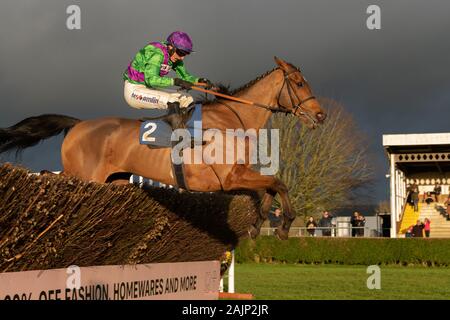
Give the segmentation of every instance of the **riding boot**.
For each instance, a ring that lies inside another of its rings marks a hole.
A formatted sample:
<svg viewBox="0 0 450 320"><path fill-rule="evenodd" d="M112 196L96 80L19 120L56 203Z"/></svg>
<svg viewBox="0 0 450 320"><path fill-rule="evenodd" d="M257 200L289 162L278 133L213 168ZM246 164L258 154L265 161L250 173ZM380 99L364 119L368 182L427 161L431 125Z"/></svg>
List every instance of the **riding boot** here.
<svg viewBox="0 0 450 320"><path fill-rule="evenodd" d="M180 106L179 102L169 102L167 103L168 107L168 115L166 120L171 126L173 131L174 130L182 128L186 128L185 127L184 119L187 117L186 108L181 109ZM191 140L190 144L191 148L194 148L196 143L195 138L191 136ZM203 140L201 143L203 146L205 143Z"/></svg>
<svg viewBox="0 0 450 320"><path fill-rule="evenodd" d="M168 114L167 121L171 126L173 131L180 128L183 128L183 117L181 113L180 107L180 103L178 102L169 102L167 103L168 107Z"/></svg>

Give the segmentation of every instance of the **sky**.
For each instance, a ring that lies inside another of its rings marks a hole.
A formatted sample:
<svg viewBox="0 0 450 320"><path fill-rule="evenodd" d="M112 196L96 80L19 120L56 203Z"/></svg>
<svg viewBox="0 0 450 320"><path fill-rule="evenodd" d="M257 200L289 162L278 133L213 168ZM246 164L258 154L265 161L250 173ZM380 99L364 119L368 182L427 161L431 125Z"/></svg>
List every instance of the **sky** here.
<svg viewBox="0 0 450 320"><path fill-rule="evenodd" d="M191 34L196 52L185 60L189 70L194 74L237 87L274 67L273 55L277 55L301 68L316 95L337 100L353 115L362 131L368 136L376 170L372 201L377 202L387 197L387 182L385 176L389 168L382 147L382 134L401 133L449 132L450 108L450 0L397 0L393 1L337 0L150 0L1 0L0 5L0 127L7 127L27 117L47 113L63 114L85 119L112 115L138 118L142 114L128 106L123 98L122 73L135 53L148 42L163 40L172 31L183 30ZM58 136L27 150L17 162L33 170L61 170L60 149L62 137ZM381 8L381 30L368 30L366 8L373 3ZM81 8L81 30L67 30L67 7L76 4ZM14 161L13 156L3 156L2 161Z"/></svg>

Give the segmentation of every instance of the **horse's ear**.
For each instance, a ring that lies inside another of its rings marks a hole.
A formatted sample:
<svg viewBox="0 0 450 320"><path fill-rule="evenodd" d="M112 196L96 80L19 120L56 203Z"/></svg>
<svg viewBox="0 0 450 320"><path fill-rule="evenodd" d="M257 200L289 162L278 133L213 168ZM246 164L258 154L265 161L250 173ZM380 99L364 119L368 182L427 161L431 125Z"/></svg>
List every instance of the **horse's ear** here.
<svg viewBox="0 0 450 320"><path fill-rule="evenodd" d="M288 63L281 59L276 56L274 56L274 59L278 66L284 70L287 71L289 70L289 66Z"/></svg>

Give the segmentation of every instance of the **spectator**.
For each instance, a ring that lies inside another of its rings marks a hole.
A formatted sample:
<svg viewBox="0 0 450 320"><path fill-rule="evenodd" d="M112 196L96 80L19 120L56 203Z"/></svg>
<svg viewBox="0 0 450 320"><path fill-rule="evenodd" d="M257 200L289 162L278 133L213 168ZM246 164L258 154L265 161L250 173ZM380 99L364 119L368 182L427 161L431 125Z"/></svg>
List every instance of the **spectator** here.
<svg viewBox="0 0 450 320"><path fill-rule="evenodd" d="M412 228L412 236L416 238L417 237L423 237L423 231L425 226L424 225L420 220L417 220L416 225L415 224Z"/></svg>
<svg viewBox="0 0 450 320"><path fill-rule="evenodd" d="M450 216L450 194L449 194L447 199L444 204L445 205L447 206L446 211L446 215L448 220Z"/></svg>
<svg viewBox="0 0 450 320"><path fill-rule="evenodd" d="M323 211L323 215L319 222L319 227L323 228L322 231L322 235L325 236L331 236L331 229L333 226L332 222L333 216L327 211Z"/></svg>
<svg viewBox="0 0 450 320"><path fill-rule="evenodd" d="M424 193L424 200L427 204L428 205L434 201L432 197L432 192L428 192Z"/></svg>
<svg viewBox="0 0 450 320"><path fill-rule="evenodd" d="M350 222L352 227L351 232L352 230L352 237L355 237L357 233L358 220L359 214L359 213L355 211L352 216Z"/></svg>
<svg viewBox="0 0 450 320"><path fill-rule="evenodd" d="M315 230L317 226L317 224L312 216L310 216L306 224L307 231L310 237L311 236L315 236Z"/></svg>
<svg viewBox="0 0 450 320"><path fill-rule="evenodd" d="M276 208L273 213L269 214L270 227L272 228L276 228L282 224L282 219L281 215L282 213L280 208Z"/></svg>
<svg viewBox="0 0 450 320"><path fill-rule="evenodd" d="M414 208L414 212L417 212L418 210L419 194L418 187L414 185L411 194L411 198L413 202Z"/></svg>
<svg viewBox="0 0 450 320"><path fill-rule="evenodd" d="M440 185L439 186L437 182L435 184L434 191L435 201L438 202L439 202L439 197L441 193L442 189Z"/></svg>
<svg viewBox="0 0 450 320"><path fill-rule="evenodd" d="M410 226L407 230L405 234L405 238L411 238L412 236L412 230L413 226Z"/></svg>
<svg viewBox="0 0 450 320"><path fill-rule="evenodd" d="M425 233L425 235L428 239L430 236L430 229L431 221L427 218L425 218L424 222L425 222L424 227Z"/></svg>
<svg viewBox="0 0 450 320"><path fill-rule="evenodd" d="M407 193L407 201L406 199L407 204L412 205L410 206L414 206L414 204L412 200L412 190L413 190L411 185L407 185L406 189Z"/></svg>
<svg viewBox="0 0 450 320"><path fill-rule="evenodd" d="M358 213L358 224L357 235L360 237L364 237L364 231L365 223L366 221L364 216Z"/></svg>

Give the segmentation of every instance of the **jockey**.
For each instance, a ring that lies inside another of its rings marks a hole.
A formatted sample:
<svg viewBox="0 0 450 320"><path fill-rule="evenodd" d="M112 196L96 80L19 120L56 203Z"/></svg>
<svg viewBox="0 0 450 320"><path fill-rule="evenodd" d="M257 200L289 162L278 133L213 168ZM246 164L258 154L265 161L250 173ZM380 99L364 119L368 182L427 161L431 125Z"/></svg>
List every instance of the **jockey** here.
<svg viewBox="0 0 450 320"><path fill-rule="evenodd" d="M165 42L153 42L147 45L138 52L128 66L123 75L124 83L124 96L127 103L132 107L140 109L168 109L168 121L171 125L173 129L179 128L181 124L180 108L185 108L192 104L193 100L192 96L185 92L181 93L174 90L165 89L171 86L178 86L185 90L191 89L195 82L200 82L205 83L210 87L211 83L208 79L196 77L187 72L183 61L186 56L193 52L193 45L189 36L185 32L177 31L170 34ZM171 69L175 71L178 77L174 78L166 77Z"/></svg>

